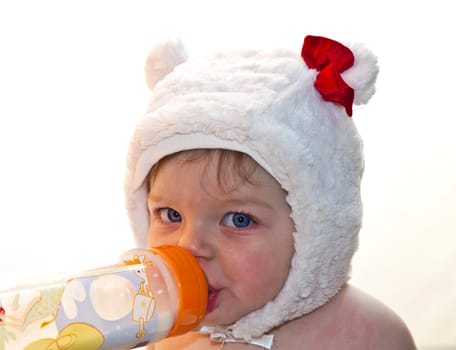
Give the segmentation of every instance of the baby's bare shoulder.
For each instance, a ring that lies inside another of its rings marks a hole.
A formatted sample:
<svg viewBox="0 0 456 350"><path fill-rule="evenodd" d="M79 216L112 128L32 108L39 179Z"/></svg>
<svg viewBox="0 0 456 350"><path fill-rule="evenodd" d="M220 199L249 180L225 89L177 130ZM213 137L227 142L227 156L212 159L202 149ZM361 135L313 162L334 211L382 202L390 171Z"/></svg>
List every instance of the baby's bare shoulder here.
<svg viewBox="0 0 456 350"><path fill-rule="evenodd" d="M384 304L356 288L348 285L342 296L347 299L345 305L346 309L344 313L347 322L351 322L354 325L349 329L354 336L358 331L360 342L366 344L365 349L391 349L412 350L416 349L414 342L409 330L401 318L392 310ZM351 312L351 316L346 314Z"/></svg>
<svg viewBox="0 0 456 350"><path fill-rule="evenodd" d="M273 350L296 350L310 349L333 350L416 350L412 336L403 321L389 308L374 298L352 286L347 285L329 302L312 313L289 322L271 332L275 335ZM183 336L166 339L156 345L155 350L181 349L196 350L215 350L220 349L220 344L211 342L208 337L195 333L189 333ZM223 345L223 350L256 349L256 346L237 343L231 343ZM153 350L153 346L147 349Z"/></svg>
<svg viewBox="0 0 456 350"><path fill-rule="evenodd" d="M320 349L351 349L374 350L378 349L401 350L415 350L414 341L407 327L398 315L389 308L374 298L347 284L335 298L319 309L308 315L284 325L277 330L277 342L278 348L291 349L302 349L318 347Z"/></svg>

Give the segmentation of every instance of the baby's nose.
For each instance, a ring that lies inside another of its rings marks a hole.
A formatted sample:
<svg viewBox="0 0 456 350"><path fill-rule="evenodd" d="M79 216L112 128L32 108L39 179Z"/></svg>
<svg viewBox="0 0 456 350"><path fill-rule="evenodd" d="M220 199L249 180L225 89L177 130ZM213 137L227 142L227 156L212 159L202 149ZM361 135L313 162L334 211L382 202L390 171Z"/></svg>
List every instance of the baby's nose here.
<svg viewBox="0 0 456 350"><path fill-rule="evenodd" d="M180 229L180 233L178 245L190 251L195 257L200 258L210 258L213 250L210 242L208 229L202 224L183 223Z"/></svg>

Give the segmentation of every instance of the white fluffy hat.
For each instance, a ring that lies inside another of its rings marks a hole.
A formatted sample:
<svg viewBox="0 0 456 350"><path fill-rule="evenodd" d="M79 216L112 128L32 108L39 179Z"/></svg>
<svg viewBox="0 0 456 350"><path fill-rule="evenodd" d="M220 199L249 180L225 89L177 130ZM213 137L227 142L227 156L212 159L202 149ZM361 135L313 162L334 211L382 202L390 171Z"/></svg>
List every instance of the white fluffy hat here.
<svg viewBox="0 0 456 350"><path fill-rule="evenodd" d="M364 166L361 141L351 117L352 104L365 104L372 95L378 70L376 57L362 45L353 45L349 48L327 38L307 36L301 52L280 49L267 51L248 50L216 54L212 56L188 58L180 40L168 41L156 46L151 52L146 65L147 82L152 91L152 97L146 114L137 126L129 151L126 184L127 206L137 245L145 247L149 216L146 203L147 189L144 181L152 166L164 156L183 150L203 148L219 148L240 151L249 155L274 177L288 193L287 199L296 228L294 235L295 252L288 278L279 294L262 308L247 315L228 328L235 337L246 339L259 336L284 322L310 312L324 304L335 295L349 278L351 259L357 247L362 215L360 184Z"/></svg>

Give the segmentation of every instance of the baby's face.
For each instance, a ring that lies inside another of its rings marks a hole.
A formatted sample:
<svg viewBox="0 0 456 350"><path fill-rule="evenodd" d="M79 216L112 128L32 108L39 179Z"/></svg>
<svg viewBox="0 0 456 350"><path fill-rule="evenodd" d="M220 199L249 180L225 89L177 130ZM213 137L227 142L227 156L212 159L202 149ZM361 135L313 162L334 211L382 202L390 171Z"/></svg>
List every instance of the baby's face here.
<svg viewBox="0 0 456 350"><path fill-rule="evenodd" d="M163 163L153 179L148 199L148 205L150 213L150 225L148 235L148 246L175 245L185 247L197 258L208 279L210 287L208 309L204 321L206 325L225 325L230 324L273 299L281 289L288 275L294 250L292 234L294 226L290 216L290 209L286 202L285 193L280 186L268 173L258 166L253 174L251 183L243 181L232 191L225 191L217 181L217 167L212 158L195 160L191 162L181 162L178 157Z"/></svg>

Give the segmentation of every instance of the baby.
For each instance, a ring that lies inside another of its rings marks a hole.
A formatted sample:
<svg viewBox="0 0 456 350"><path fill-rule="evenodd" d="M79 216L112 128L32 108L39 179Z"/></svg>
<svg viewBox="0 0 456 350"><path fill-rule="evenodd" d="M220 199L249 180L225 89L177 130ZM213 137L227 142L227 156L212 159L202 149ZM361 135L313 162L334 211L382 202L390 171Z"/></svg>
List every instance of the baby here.
<svg viewBox="0 0 456 350"><path fill-rule="evenodd" d="M137 127L128 156L128 171L126 185L127 205L137 244L142 247L178 245L186 248L195 256L208 279L209 293L207 312L201 327L195 331L150 345L149 349L336 349L416 349L413 340L407 328L398 316L381 303L348 284L351 260L357 248L362 216L360 189L363 167L362 143L351 117L353 104L366 104L373 94L378 69L375 56L360 44L348 47L325 37L306 36L301 53L284 50L259 51L249 50L217 54L209 57L188 59L180 41L169 41L154 47L147 61L146 77L153 94L147 113Z"/></svg>

